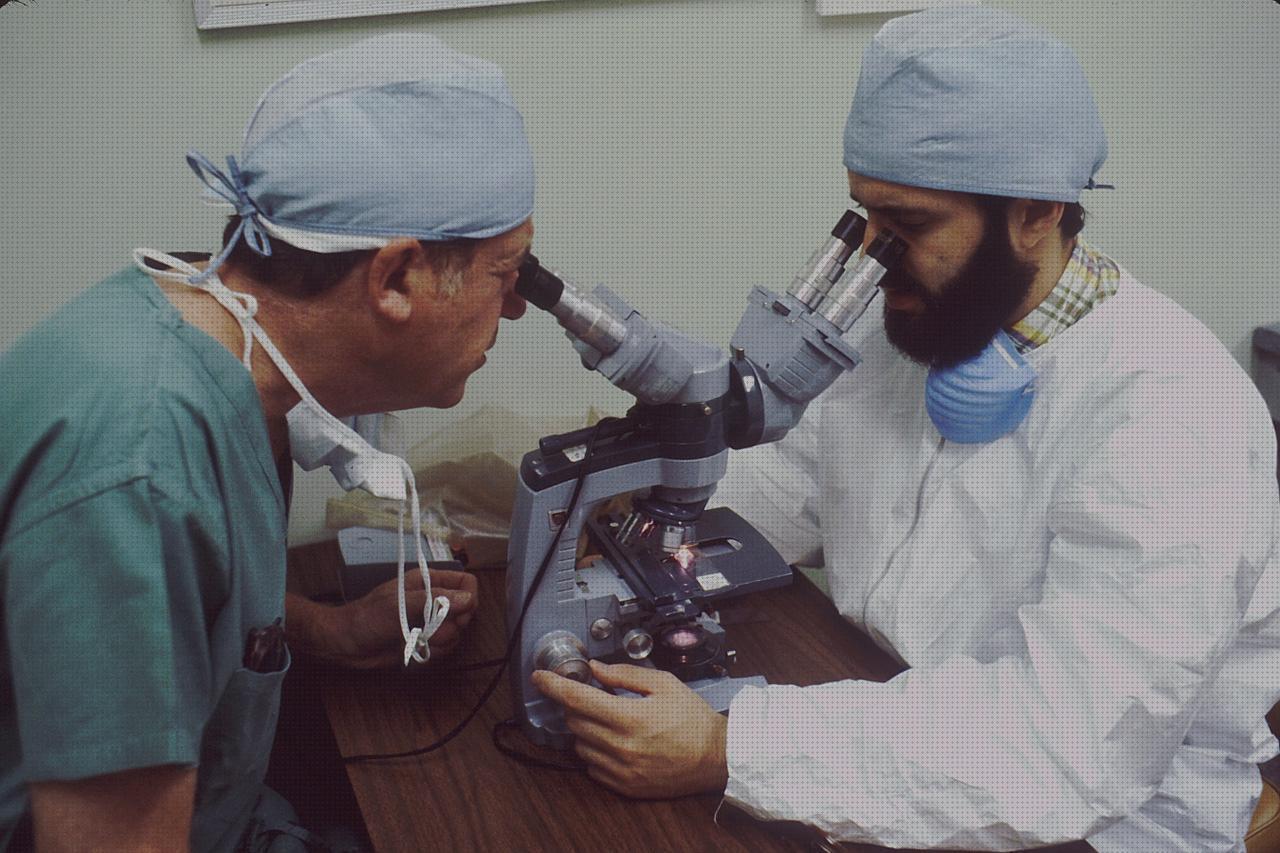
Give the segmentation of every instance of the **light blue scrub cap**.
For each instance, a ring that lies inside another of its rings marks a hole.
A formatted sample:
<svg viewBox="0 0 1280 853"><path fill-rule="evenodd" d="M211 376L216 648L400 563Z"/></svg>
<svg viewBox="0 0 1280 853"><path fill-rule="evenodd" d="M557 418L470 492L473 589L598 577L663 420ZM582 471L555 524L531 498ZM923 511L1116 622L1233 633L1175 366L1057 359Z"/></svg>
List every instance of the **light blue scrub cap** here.
<svg viewBox="0 0 1280 853"><path fill-rule="evenodd" d="M865 53L844 136L844 163L853 173L910 186L1011 197L1078 202L1081 190L1104 186L1092 180L1108 154L1105 133L1089 84L1073 52L1057 38L1009 13L980 5L959 4L938 7L892 20L881 29Z"/></svg>
<svg viewBox="0 0 1280 853"><path fill-rule="evenodd" d="M532 214L534 199L533 161L523 122L500 69L488 62L458 53L433 36L422 34L386 34L302 62L265 91L245 129L241 159L229 157L225 173L197 152L188 153L187 162L214 195L240 212L244 239L259 254L270 255L271 236L310 251L333 252L382 246L392 237L407 236L429 241L495 236L517 227ZM208 270L215 271L242 234L237 232Z"/></svg>

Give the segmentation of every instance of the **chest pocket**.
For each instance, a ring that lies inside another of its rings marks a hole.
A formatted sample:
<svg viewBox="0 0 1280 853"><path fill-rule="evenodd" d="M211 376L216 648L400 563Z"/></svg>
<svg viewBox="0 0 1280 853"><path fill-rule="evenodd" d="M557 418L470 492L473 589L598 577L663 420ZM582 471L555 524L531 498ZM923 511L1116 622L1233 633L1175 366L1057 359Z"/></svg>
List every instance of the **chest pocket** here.
<svg viewBox="0 0 1280 853"><path fill-rule="evenodd" d="M203 737L192 841L194 850L234 850L249 823L262 789L279 715L281 686L292 660L287 653L284 665L279 671L262 673L242 668L233 673L207 726Z"/></svg>

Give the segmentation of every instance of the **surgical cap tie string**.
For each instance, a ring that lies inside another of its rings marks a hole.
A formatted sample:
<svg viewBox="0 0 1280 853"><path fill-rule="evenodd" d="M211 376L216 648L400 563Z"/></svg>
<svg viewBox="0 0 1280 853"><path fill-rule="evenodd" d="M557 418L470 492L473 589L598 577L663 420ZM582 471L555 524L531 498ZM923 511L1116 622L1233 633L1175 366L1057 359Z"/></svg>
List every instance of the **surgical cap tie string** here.
<svg viewBox="0 0 1280 853"><path fill-rule="evenodd" d="M1113 190L1116 188L1114 185L1096 182L1094 178L1091 177L1083 188L1084 190L1106 189Z"/></svg>
<svg viewBox="0 0 1280 853"><path fill-rule="evenodd" d="M272 253L270 241L259 219L261 212L246 190L242 173L234 156L228 154L227 161L229 175L218 168L200 152L192 150L187 153L186 158L188 165L205 186L213 193L233 206L239 218L239 223L219 254L211 261L204 271L191 278L193 285L208 280L225 261L242 236L251 249L260 256L269 257Z"/></svg>

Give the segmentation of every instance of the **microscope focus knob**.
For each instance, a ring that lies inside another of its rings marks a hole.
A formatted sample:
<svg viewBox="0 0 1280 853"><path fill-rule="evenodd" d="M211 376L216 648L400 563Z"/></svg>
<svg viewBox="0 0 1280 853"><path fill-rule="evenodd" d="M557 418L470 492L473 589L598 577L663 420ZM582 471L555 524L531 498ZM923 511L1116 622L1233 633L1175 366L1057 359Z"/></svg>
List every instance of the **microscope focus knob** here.
<svg viewBox="0 0 1280 853"><path fill-rule="evenodd" d="M592 677L584 645L576 635L566 630L557 630L544 635L537 644L534 657L535 668L551 671L563 677L585 684L589 683Z"/></svg>
<svg viewBox="0 0 1280 853"><path fill-rule="evenodd" d="M641 628L634 628L627 632L623 639L623 646L628 656L634 660L643 660L649 657L653 649L654 642L651 634Z"/></svg>

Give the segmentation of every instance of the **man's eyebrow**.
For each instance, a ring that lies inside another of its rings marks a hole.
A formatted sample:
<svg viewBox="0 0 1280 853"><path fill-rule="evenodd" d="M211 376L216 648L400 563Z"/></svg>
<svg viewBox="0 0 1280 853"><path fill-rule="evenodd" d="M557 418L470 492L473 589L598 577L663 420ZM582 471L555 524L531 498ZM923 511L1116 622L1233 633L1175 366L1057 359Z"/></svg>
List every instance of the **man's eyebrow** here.
<svg viewBox="0 0 1280 853"><path fill-rule="evenodd" d="M531 247L527 247L516 256L508 256L499 261L499 266L522 266L525 262L532 254Z"/></svg>
<svg viewBox="0 0 1280 853"><path fill-rule="evenodd" d="M874 206L865 204L851 192L850 199L856 204L867 209L894 215L906 215L931 216L937 213L931 208L906 204L888 203Z"/></svg>

